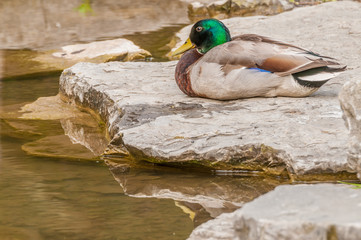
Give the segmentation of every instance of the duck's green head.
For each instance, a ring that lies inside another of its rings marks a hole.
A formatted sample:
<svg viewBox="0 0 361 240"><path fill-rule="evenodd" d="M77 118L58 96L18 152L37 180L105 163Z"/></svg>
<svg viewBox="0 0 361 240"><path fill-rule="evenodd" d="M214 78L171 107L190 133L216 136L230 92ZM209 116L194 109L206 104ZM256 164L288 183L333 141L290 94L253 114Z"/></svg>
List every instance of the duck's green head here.
<svg viewBox="0 0 361 240"><path fill-rule="evenodd" d="M203 19L194 24L191 31L189 38L184 45L183 45L172 54L175 55L185 52L191 48L196 47L200 53L204 54L214 47L229 41L231 41L231 37L228 29L223 23L218 20L214 19Z"/></svg>

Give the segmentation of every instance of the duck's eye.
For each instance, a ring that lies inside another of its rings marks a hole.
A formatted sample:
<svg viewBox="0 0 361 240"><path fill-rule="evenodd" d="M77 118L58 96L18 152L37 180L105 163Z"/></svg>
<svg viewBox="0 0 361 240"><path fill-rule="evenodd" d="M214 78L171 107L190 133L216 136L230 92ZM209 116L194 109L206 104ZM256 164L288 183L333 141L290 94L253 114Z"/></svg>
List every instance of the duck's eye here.
<svg viewBox="0 0 361 240"><path fill-rule="evenodd" d="M204 28L200 26L199 25L196 29L197 32L201 32L203 29Z"/></svg>

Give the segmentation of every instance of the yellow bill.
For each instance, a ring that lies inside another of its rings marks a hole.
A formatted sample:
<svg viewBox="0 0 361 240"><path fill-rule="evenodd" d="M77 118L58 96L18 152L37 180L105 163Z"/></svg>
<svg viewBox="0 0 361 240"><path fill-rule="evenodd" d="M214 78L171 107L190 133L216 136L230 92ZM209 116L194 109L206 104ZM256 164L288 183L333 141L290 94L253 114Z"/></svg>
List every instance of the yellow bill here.
<svg viewBox="0 0 361 240"><path fill-rule="evenodd" d="M172 56L175 56L183 53L190 49L194 48L195 46L191 41L189 37L184 44L177 49L172 53Z"/></svg>

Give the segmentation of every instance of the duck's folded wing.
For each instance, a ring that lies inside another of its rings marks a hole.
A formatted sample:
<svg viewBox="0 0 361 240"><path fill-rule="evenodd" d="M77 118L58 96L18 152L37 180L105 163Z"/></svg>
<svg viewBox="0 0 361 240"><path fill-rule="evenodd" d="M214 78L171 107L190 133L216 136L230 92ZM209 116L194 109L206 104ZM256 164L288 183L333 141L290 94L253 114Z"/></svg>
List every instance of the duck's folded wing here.
<svg viewBox="0 0 361 240"><path fill-rule="evenodd" d="M205 55L202 59L202 61L209 62L214 62L222 65L226 74L236 68L240 68L244 67L249 68L257 68L272 72L280 76L285 76L317 68L329 67L331 71L343 70L346 66L340 65L334 58L323 56L299 47L267 38L259 35L251 34L236 36L232 41L221 45L214 48Z"/></svg>

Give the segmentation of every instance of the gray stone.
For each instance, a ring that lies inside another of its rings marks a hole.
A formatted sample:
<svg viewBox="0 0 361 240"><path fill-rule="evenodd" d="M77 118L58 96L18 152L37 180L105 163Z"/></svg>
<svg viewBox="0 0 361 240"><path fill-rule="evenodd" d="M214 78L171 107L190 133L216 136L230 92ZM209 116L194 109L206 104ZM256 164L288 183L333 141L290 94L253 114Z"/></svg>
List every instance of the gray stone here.
<svg viewBox="0 0 361 240"><path fill-rule="evenodd" d="M152 55L148 51L144 50L137 46L131 41L126 39L119 38L119 39L108 40L104 41L100 41L83 44L78 44L65 46L61 48L61 52L56 52L52 54L53 56L67 60L78 62L83 61L96 61L105 62L114 60L118 60L129 61L139 59L143 59Z"/></svg>
<svg viewBox="0 0 361 240"><path fill-rule="evenodd" d="M208 221L209 222L204 223L193 230L191 234L187 240L238 240L236 230L234 226L238 211L237 210L231 213L224 213L216 218Z"/></svg>
<svg viewBox="0 0 361 240"><path fill-rule="evenodd" d="M246 204L240 209L232 213L226 213L221 215L215 219L207 222L194 230L188 239L190 240L217 239L232 239L269 240L274 239L281 240L285 239L300 240L316 239L319 240L336 239L343 240L356 240L361 239L361 191L353 189L349 186L329 184L317 184L315 185L295 185L279 186L274 190Z"/></svg>
<svg viewBox="0 0 361 240"><path fill-rule="evenodd" d="M244 169L264 171L279 174L287 169L289 173L298 175L310 172L335 172L348 170L346 159L346 129L343 122L337 99L337 92L339 85L326 87L312 97L303 99L283 98L264 99L260 98L225 102L196 98L190 98L182 94L175 84L173 78L174 62L164 63L107 63L98 65L87 63L78 64L63 73L60 84L62 93L71 99L98 112L105 120L113 143L119 143L119 138L133 155L152 161L167 162L182 162L195 160L200 164L214 166L227 164Z"/></svg>
<svg viewBox="0 0 361 240"><path fill-rule="evenodd" d="M236 18L225 21L233 35L250 32L259 33L296 44L339 59L353 69L332 80L311 96L306 98L257 98L232 101L220 101L198 98L190 98L181 93L174 81L174 70L176 62L158 63L108 63L102 64L80 63L64 71L60 80L60 92L70 99L99 113L107 124L109 133L112 140L109 146L124 146L134 157L157 163L178 164L185 163L198 164L213 168L231 168L260 171L272 174L288 174L292 177L304 177L310 174L331 174L356 171L347 163L347 130L342 119L342 115L337 96L342 84L351 77L359 73L360 67L358 60L361 51L358 31L359 3L353 2L336 2L296 10L271 17Z"/></svg>
<svg viewBox="0 0 361 240"><path fill-rule="evenodd" d="M347 127L349 131L348 154L348 160L351 167L357 169L358 176L361 180L361 71L359 71L359 74L349 81L345 83L340 93L339 98L341 103L341 107L343 111L343 116Z"/></svg>

